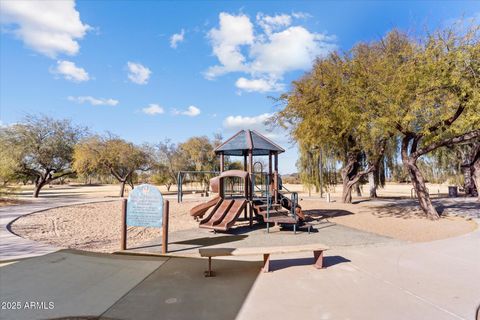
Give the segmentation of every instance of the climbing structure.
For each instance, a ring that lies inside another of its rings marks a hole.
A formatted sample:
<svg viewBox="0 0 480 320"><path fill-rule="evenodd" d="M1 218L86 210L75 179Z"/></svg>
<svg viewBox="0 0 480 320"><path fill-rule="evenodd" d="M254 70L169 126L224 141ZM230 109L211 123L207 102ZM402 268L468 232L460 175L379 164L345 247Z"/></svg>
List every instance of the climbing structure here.
<svg viewBox="0 0 480 320"><path fill-rule="evenodd" d="M211 192L218 193L218 197L191 209L190 214L197 219L207 216L200 221L200 227L221 231L226 231L232 227L244 211L244 220L248 220L251 227L254 220L262 222L285 224L296 224L302 211L296 203L292 205L292 201L280 193L281 181L278 171L278 155L285 150L256 131L248 130L241 130L216 148L215 152L220 158L220 175L210 180L210 186ZM243 170L231 170L225 171L225 156L232 157L243 157ZM258 156L268 156L268 172L254 171L255 166L254 157Z"/></svg>

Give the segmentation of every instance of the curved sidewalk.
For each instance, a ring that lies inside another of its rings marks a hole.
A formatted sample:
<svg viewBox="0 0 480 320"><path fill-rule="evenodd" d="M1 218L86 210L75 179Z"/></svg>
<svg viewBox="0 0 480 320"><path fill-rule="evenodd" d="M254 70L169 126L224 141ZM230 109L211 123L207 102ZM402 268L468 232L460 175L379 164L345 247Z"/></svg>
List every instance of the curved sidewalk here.
<svg viewBox="0 0 480 320"><path fill-rule="evenodd" d="M23 238L12 233L8 228L9 224L20 217L25 215L58 207L73 205L107 201L115 201L115 199L109 198L93 198L70 197L66 198L45 198L31 199L29 203L18 205L0 207L0 262L15 260L42 255L61 249L52 246Z"/></svg>

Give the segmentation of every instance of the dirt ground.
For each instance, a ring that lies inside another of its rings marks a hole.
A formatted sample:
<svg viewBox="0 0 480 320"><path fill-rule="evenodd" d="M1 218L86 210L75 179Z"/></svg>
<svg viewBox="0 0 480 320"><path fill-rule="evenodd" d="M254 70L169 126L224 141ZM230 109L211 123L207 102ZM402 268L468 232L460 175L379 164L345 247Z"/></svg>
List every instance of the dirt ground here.
<svg viewBox="0 0 480 320"><path fill-rule="evenodd" d="M409 199L410 185L388 185L379 192L381 199L376 200L354 197L354 204L339 204L339 190L331 190L332 202L328 203L316 193L310 195L298 185L288 185L288 190L300 192L300 204L305 212L315 217L321 216L333 222L358 229L409 241L429 241L456 236L470 232L476 228L475 222L460 216L467 212L480 212L480 204L474 199L457 198L455 202L443 197L447 186L428 186L432 190L437 189L438 193L433 196L435 203L444 208L441 220L432 221L423 217L414 200ZM119 249L120 222L121 218L120 202L118 199L111 202L97 203L53 209L23 217L12 224L12 231L23 237L61 247L68 247L94 251L111 252ZM198 194L190 194L185 196L183 203L179 204L170 196L170 232L198 227L198 223L189 216L189 209L206 200ZM43 196L63 194L78 194L88 197L99 195L106 197L113 196L117 190L116 186L75 187L69 186L57 186L46 190ZM136 246L154 239L160 235L160 230L152 228L128 227L128 246Z"/></svg>
<svg viewBox="0 0 480 320"><path fill-rule="evenodd" d="M357 229L391 237L402 240L417 242L432 241L460 235L473 231L477 227L476 223L464 217L459 216L446 212L439 220L435 221L425 218L420 210L415 207L407 205L402 207L383 200L361 202L354 204L345 204L336 202L328 203L324 201L314 200L305 200L300 203L304 212L313 216L327 216L328 221L333 222Z"/></svg>
<svg viewBox="0 0 480 320"><path fill-rule="evenodd" d="M111 252L119 250L121 229L121 201L117 201L96 203L52 209L23 217L12 224L12 231L25 238L50 244L58 247L73 248L90 251ZM169 232L197 227L198 225L189 214L189 210L201 201L178 203L171 201L170 206ZM136 246L160 236L160 228L128 227L127 234L127 246Z"/></svg>

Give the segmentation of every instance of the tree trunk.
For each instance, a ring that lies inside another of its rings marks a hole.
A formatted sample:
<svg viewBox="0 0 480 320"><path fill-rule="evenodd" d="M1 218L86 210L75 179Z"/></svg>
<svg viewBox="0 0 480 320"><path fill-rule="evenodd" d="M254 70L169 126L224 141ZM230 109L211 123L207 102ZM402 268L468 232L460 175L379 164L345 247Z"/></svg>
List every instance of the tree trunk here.
<svg viewBox="0 0 480 320"><path fill-rule="evenodd" d="M472 179L476 187L477 193L478 201L480 201L480 158L478 158L475 162L472 167Z"/></svg>
<svg viewBox="0 0 480 320"><path fill-rule="evenodd" d="M122 180L124 181L121 181L120 190L119 196L122 198L124 197L124 193L126 182L126 180Z"/></svg>
<svg viewBox="0 0 480 320"><path fill-rule="evenodd" d="M435 220L439 219L439 215L432 203L428 192L425 184L425 180L421 172L416 164L417 158L410 156L408 151L411 140L412 142L410 153L411 154L416 152L419 138L411 135L407 135L402 139L401 154L404 167L409 174L414 189L415 189L419 204L421 208L425 214L429 219Z"/></svg>
<svg viewBox="0 0 480 320"><path fill-rule="evenodd" d="M46 183L45 181L41 180L35 183L35 187L33 195L34 198L38 198L39 196L40 191Z"/></svg>
<svg viewBox="0 0 480 320"><path fill-rule="evenodd" d="M355 185L355 189L357 194L357 197L361 197L362 195L360 185L360 183L356 183Z"/></svg>
<svg viewBox="0 0 480 320"><path fill-rule="evenodd" d="M370 198L377 198L377 188L378 186L377 179L375 179L375 176L377 173L376 169L368 174L369 188L369 192Z"/></svg>
<svg viewBox="0 0 480 320"><path fill-rule="evenodd" d="M429 219L435 220L439 219L439 215L432 203L427 189L425 183L424 177L419 169L416 164L416 160L410 160L405 164L409 173L413 186L416 192L419 203L421 208Z"/></svg>
<svg viewBox="0 0 480 320"><path fill-rule="evenodd" d="M341 171L343 189L342 194L342 203L351 203L352 199L352 188L355 183L351 181L356 179L359 167L357 157L358 159L358 155L354 153L347 154L347 161L345 167Z"/></svg>
<svg viewBox="0 0 480 320"><path fill-rule="evenodd" d="M343 185L342 198L342 202L345 203L351 203L352 201L352 194L351 196L352 191L352 187L353 185L348 183L348 181L344 181Z"/></svg>

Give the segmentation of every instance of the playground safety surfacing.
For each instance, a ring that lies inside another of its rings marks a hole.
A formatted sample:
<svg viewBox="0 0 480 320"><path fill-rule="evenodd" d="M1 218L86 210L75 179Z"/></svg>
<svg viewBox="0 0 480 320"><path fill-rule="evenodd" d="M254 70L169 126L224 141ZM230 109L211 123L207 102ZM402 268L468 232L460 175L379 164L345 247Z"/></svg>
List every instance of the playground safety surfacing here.
<svg viewBox="0 0 480 320"><path fill-rule="evenodd" d="M168 250L169 254L175 256L194 257L198 257L198 249L206 247L227 247L231 248L252 247L285 246L322 243L332 248L350 246L370 246L386 244L400 244L406 242L380 235L351 228L333 223L326 220L314 222L310 233L305 229L301 228L295 233L290 229L281 229L278 227L271 227L268 233L265 224L254 224L251 229L246 222L241 223L227 233L215 233L209 230L197 228L174 232L169 235L169 241ZM159 239L138 247L129 248L125 253L140 254L150 254L154 255L161 254L161 239Z"/></svg>

